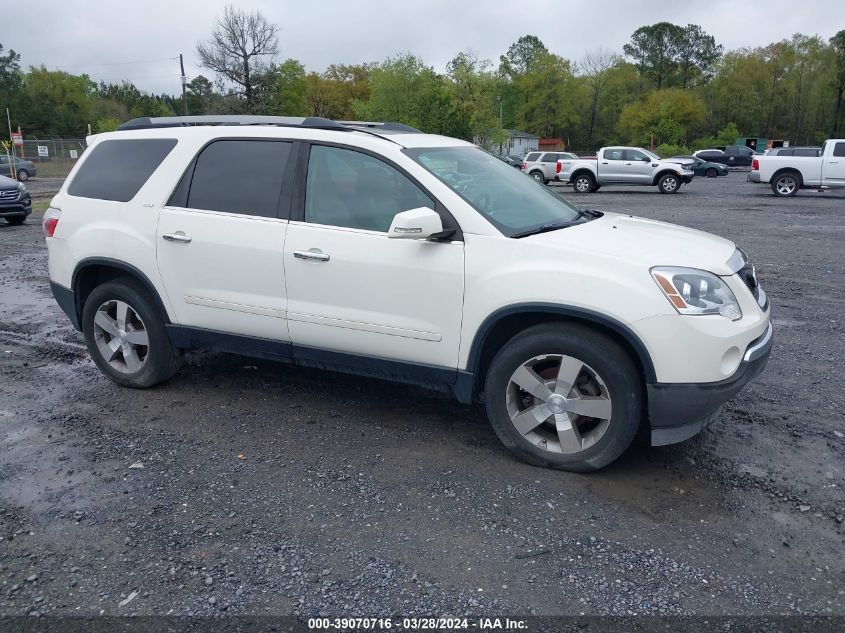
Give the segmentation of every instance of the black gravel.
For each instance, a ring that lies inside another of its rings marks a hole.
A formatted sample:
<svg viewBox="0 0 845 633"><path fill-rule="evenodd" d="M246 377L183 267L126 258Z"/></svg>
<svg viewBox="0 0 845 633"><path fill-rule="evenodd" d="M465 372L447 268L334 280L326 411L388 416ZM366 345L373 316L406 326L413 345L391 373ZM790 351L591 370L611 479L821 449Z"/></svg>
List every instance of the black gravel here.
<svg viewBox="0 0 845 633"><path fill-rule="evenodd" d="M0 615L193 615L226 614L276 615L651 614L845 614L843 368L845 304L845 194L804 192L794 199L779 199L735 173L717 180L698 179L674 197L646 189L610 189L575 199L582 206L667 220L717 233L740 243L751 255L774 305L777 345L765 373L727 406L720 420L702 436L678 446L655 449L636 445L618 463L595 475L583 476L532 468L516 461L501 447L479 410L462 407L447 396L410 387L218 354L195 353L172 382L148 391L123 390L102 377L86 356L82 342L48 294L44 242L35 216L22 226L0 228Z"/></svg>

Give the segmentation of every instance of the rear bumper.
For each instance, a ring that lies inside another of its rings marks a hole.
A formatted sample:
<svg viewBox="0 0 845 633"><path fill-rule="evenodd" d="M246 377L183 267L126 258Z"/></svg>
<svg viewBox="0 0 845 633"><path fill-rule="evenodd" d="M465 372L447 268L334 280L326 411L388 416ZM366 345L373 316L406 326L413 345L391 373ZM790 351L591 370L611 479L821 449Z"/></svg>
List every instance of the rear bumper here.
<svg viewBox="0 0 845 633"><path fill-rule="evenodd" d="M756 183L761 183L760 171L750 171L747 177L747 181L749 182Z"/></svg>
<svg viewBox="0 0 845 633"><path fill-rule="evenodd" d="M733 397L762 372L766 365L773 345L773 332L771 324L763 335L750 343L736 372L725 380L709 383L687 384L659 383L647 385L648 409L651 428L651 445L658 446L681 442L697 434L717 418L722 405Z"/></svg>
<svg viewBox="0 0 845 633"><path fill-rule="evenodd" d="M51 291L58 304L68 317L76 330L81 330L79 314L77 313L75 295L73 291L61 285L56 283L51 280L50 285Z"/></svg>

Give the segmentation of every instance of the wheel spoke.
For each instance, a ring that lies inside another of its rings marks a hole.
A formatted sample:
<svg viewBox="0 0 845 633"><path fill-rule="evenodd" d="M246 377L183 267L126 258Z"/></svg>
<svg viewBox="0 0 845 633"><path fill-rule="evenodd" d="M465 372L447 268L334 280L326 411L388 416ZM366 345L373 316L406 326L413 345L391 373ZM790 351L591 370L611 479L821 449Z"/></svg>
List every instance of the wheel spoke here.
<svg viewBox="0 0 845 633"><path fill-rule="evenodd" d="M111 336L114 337L118 336L118 329L116 321L106 313L98 310L95 317L95 324Z"/></svg>
<svg viewBox="0 0 845 633"><path fill-rule="evenodd" d="M116 320L118 328L125 331L126 329L128 317L129 306L127 303L120 301L116 301Z"/></svg>
<svg viewBox="0 0 845 633"><path fill-rule="evenodd" d="M128 371L132 372L136 371L140 368L141 362L134 347L127 343L122 346L123 357Z"/></svg>
<svg viewBox="0 0 845 633"><path fill-rule="evenodd" d="M127 342L133 345L149 346L149 338L146 330L140 329L137 330L133 330L126 333L126 338Z"/></svg>
<svg viewBox="0 0 845 633"><path fill-rule="evenodd" d="M554 415L558 437L562 452L567 453L573 453L582 450L582 438L580 433L568 414L564 413Z"/></svg>
<svg viewBox="0 0 845 633"><path fill-rule="evenodd" d="M572 357L563 355L556 379L554 392L567 397L571 391L575 384L576 380L582 369L583 363Z"/></svg>
<svg viewBox="0 0 845 633"><path fill-rule="evenodd" d="M521 365L514 373L511 378L511 381L518 385L522 389L544 402L548 400L552 393L545 383L544 380L533 371L524 365Z"/></svg>
<svg viewBox="0 0 845 633"><path fill-rule="evenodd" d="M606 420L611 419L612 408L611 401L607 398L603 396L583 396L567 400L568 411L573 414L578 415Z"/></svg>
<svg viewBox="0 0 845 633"><path fill-rule="evenodd" d="M112 362L121 348L120 339L114 338L107 342L102 338L98 343L98 348L104 359L108 362Z"/></svg>
<svg viewBox="0 0 845 633"><path fill-rule="evenodd" d="M512 422L519 433L523 435L527 434L541 424L551 416L551 412L545 404L539 404L522 411L512 417Z"/></svg>

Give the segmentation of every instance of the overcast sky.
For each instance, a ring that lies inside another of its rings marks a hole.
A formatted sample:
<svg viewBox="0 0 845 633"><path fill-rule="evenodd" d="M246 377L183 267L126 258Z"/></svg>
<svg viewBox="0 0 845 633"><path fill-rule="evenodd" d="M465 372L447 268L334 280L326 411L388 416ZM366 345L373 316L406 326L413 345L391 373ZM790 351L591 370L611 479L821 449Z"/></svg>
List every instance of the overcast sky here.
<svg viewBox="0 0 845 633"><path fill-rule="evenodd" d="M577 61L586 50L605 47L619 52L637 27L661 21L699 24L727 49L766 44L789 37L794 33L817 34L826 39L845 26L845 0L713 0L672 2L665 0L323 0L243 0L234 4L243 9L257 9L280 27L280 59L292 57L301 61L307 69L321 71L331 63L354 63L378 61L401 52L413 52L441 72L456 52L470 48L495 62L513 41L525 34L535 34L555 53ZM207 38L226 2L214 0L150 0L135 4L117 0L52 0L17 12L0 35L0 43L21 53L23 66L41 65L108 81L130 80L145 91L178 93L180 89L178 57L183 52L189 78L205 72L197 66L196 41Z"/></svg>

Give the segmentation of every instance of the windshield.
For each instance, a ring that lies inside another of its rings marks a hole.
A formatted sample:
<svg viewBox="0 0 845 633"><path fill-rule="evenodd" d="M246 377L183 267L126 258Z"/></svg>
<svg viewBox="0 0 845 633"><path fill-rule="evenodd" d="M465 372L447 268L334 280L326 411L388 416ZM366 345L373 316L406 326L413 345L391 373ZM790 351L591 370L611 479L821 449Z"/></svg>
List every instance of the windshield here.
<svg viewBox="0 0 845 633"><path fill-rule="evenodd" d="M578 210L542 184L476 147L408 148L404 152L458 194L506 235L510 237L550 224L563 224L577 221L581 216Z"/></svg>
<svg viewBox="0 0 845 633"><path fill-rule="evenodd" d="M662 159L652 152L648 150L644 149L641 148L640 150L653 159L658 161Z"/></svg>

